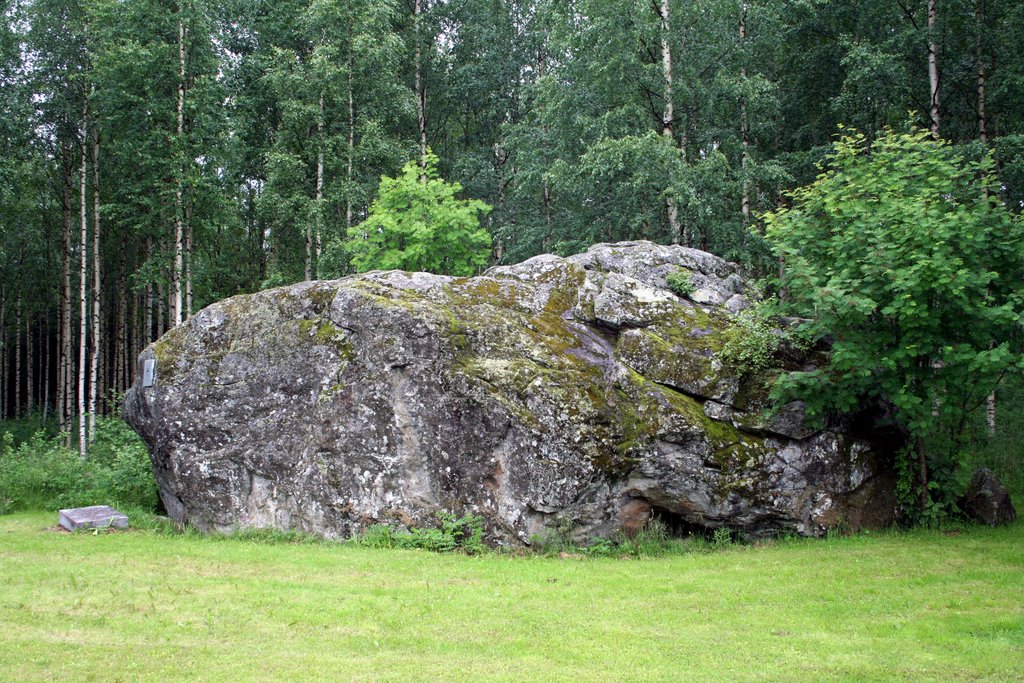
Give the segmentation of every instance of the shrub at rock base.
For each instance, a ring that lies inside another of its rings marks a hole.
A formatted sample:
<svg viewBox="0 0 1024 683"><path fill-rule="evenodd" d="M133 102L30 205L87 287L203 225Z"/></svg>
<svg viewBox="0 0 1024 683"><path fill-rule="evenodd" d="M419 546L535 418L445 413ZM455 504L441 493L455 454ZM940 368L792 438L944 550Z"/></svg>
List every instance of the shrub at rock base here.
<svg viewBox="0 0 1024 683"><path fill-rule="evenodd" d="M0 513L29 509L54 509L99 504L154 510L157 504L157 489L153 478L150 460L143 444L121 420L98 418L95 437L88 460L82 461L76 451L65 447L61 436L52 436L41 430L27 440L17 444L12 433L4 431L0 437Z"/></svg>

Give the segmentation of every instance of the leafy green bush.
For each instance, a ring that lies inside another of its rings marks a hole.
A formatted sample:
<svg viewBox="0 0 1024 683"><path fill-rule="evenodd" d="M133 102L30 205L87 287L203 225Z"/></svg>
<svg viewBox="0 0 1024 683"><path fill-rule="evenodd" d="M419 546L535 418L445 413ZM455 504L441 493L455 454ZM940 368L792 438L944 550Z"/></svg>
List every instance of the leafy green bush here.
<svg viewBox="0 0 1024 683"><path fill-rule="evenodd" d="M477 515L467 514L461 518L449 513L440 512L437 515L438 527L413 527L407 530L401 530L390 525L380 524L369 527L364 534L356 538L353 542L364 547L381 548L422 549L434 552L447 552L460 551L476 555L485 549L482 538L483 532L483 518Z"/></svg>
<svg viewBox="0 0 1024 683"><path fill-rule="evenodd" d="M28 509L52 509L101 504L154 510L157 504L157 491L148 454L141 440L119 419L98 417L89 459L83 462L76 451L65 447L61 438L40 431L25 441L17 442L12 433L5 430L0 438L0 513Z"/></svg>
<svg viewBox="0 0 1024 683"><path fill-rule="evenodd" d="M485 266L491 253L491 237L480 220L493 208L480 200L458 199L463 187L458 183L448 183L441 178L437 170L438 157L428 152L422 166L416 161L407 163L398 177L382 177L377 198L372 204L366 220L348 230L344 246L356 271L361 272L374 269L398 269L456 275L473 275ZM343 259L333 258L339 264Z"/></svg>
<svg viewBox="0 0 1024 683"><path fill-rule="evenodd" d="M696 288L692 281L690 272L682 268L679 268L669 274L666 278L666 284L669 290L681 298L685 298L693 294Z"/></svg>
<svg viewBox="0 0 1024 683"><path fill-rule="evenodd" d="M963 443L972 405L981 405L1002 377L1024 374L1024 339L1020 325L1024 312L1024 232L1020 215L1009 212L1002 200L992 155L977 157L917 129L905 134L887 130L875 138L848 132L836 142L815 182L791 193L788 206L765 216L767 238L785 265L780 281L782 311L806 319L801 328L812 339L829 339L832 349L828 365L785 374L773 386L773 396L779 403L804 399L811 415L847 412L874 401L891 405L893 418L912 446L904 451L898 466L904 473L902 492L905 513L930 523L941 514L945 500L954 495L941 475L964 463Z"/></svg>

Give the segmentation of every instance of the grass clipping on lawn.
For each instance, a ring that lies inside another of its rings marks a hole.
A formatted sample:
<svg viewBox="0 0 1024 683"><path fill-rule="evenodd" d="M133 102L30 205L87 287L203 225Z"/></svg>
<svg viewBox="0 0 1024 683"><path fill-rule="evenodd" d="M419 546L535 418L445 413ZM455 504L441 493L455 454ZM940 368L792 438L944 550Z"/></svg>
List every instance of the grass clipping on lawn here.
<svg viewBox="0 0 1024 683"><path fill-rule="evenodd" d="M476 556L303 543L263 543L136 530L116 533L54 534L50 513L0 516L0 681L330 680L375 681L595 681L1024 680L1024 525L948 533L923 531L862 535L816 541L799 540L650 559L516 557L492 553Z"/></svg>

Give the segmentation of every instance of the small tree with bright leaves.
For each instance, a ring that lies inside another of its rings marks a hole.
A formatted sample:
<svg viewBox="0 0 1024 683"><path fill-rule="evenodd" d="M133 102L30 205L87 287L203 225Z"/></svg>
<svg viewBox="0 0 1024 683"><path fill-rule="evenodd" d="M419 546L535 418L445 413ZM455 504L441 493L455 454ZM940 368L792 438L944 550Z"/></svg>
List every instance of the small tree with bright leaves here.
<svg viewBox="0 0 1024 683"><path fill-rule="evenodd" d="M462 189L461 184L445 182L436 171L437 157L428 152L424 166L415 161L407 163L398 177L382 177L377 198L372 204L367 219L349 230L347 248L354 268L358 273L373 269L397 269L455 275L472 275L485 266L491 252L491 237L481 223L481 217L490 211L491 207L482 201L460 199L456 196Z"/></svg>
<svg viewBox="0 0 1024 683"><path fill-rule="evenodd" d="M854 132L840 138L815 182L791 193L791 207L766 215L767 235L784 264L781 279L783 312L807 317L803 332L832 342L831 360L827 367L784 375L773 388L778 401L797 396L807 401L811 413L851 411L870 399L888 402L909 444L898 464L905 508L924 522L941 513L951 493L932 477L936 471L960 464L961 445L969 417L1005 373L1020 372L1024 278L1024 233L1021 219L1007 211L998 198L991 157L971 158L925 131L904 133L887 132L873 142Z"/></svg>

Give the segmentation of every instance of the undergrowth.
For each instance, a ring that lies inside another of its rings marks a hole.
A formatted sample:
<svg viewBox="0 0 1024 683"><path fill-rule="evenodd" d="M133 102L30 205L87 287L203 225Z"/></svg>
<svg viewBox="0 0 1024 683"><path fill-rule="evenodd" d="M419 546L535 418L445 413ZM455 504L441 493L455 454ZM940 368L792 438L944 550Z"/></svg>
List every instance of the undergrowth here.
<svg viewBox="0 0 1024 683"><path fill-rule="evenodd" d="M984 406L977 408L973 423L974 429L968 442L968 454L967 461L969 468L986 467L992 470L1010 492L1014 503L1019 507L1024 504L1024 450L1021 445L1024 441L1024 380L1017 378L1007 378L1000 385L997 391L996 420L997 427L994 434L988 434Z"/></svg>
<svg viewBox="0 0 1024 683"><path fill-rule="evenodd" d="M97 417L94 439L90 445L88 460L82 460L77 451L65 446L62 436L45 427L38 428L33 434L27 435L21 423L8 430L8 424L0 425L0 514L19 510L40 509L54 509L102 504L155 510L157 505L157 489L147 451L141 440L121 419Z"/></svg>
<svg viewBox="0 0 1024 683"><path fill-rule="evenodd" d="M684 537L674 536L662 521L655 518L633 536L620 534L611 539L593 539L589 544L578 544L562 530L531 538L526 548L491 547L484 542L483 517L470 514L461 517L443 512L437 515L437 525L405 528L386 524L371 525L365 532L345 541L337 541L297 530L243 529L229 533L204 534L192 525L182 525L170 519L140 508L128 508L123 511L129 516L130 528L165 535L211 538L228 542L237 541L271 545L275 544L346 545L379 549L415 549L438 553L485 554L573 558L652 558L695 553L707 553L747 545L727 528L718 529L706 536L697 534ZM787 541L789 536L777 539L756 541L755 546Z"/></svg>
<svg viewBox="0 0 1024 683"><path fill-rule="evenodd" d="M355 538L350 542L364 547L385 548L421 549L437 552L448 552L459 551L471 554L478 554L487 549L483 542L483 518L477 515L468 514L462 517L442 512L437 514L438 525L434 527L413 527L404 530L389 525L381 524L370 526L365 533Z"/></svg>

